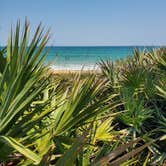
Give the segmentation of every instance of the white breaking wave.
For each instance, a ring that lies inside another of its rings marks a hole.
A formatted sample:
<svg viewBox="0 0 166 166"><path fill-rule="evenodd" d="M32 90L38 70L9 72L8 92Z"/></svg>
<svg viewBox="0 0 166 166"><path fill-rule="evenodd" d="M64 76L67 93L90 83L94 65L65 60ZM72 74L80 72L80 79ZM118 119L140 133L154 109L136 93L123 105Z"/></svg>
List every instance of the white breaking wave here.
<svg viewBox="0 0 166 166"><path fill-rule="evenodd" d="M96 65L93 64L89 65L73 64L70 64L72 65L66 64L68 65L51 65L50 68L54 70L81 70L85 71L90 70L95 70L99 69L98 65L94 64Z"/></svg>

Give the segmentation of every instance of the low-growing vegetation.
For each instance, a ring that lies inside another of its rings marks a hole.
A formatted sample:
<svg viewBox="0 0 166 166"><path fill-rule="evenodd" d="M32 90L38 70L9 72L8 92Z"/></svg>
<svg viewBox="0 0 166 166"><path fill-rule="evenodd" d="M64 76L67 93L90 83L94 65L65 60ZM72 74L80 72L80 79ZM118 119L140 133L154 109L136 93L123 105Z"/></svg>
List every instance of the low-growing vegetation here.
<svg viewBox="0 0 166 166"><path fill-rule="evenodd" d="M8 166L17 165L29 166L34 165L49 166L53 165L60 166L103 166L108 165L115 166L119 165L124 166L136 165L140 166L153 165L162 165L166 164L166 64L166 49L164 48L144 51L134 50L132 55L125 59L113 62L109 61L102 61L98 64L100 72L87 74L77 73L68 75L58 74L54 75L49 72L49 67L43 63L47 54L44 49L49 38L49 33L42 34L41 26L37 27L34 37L29 42L29 25L26 20L22 34L20 37L20 25L18 22L14 32L12 31L7 43L7 46L0 51L0 165Z"/></svg>

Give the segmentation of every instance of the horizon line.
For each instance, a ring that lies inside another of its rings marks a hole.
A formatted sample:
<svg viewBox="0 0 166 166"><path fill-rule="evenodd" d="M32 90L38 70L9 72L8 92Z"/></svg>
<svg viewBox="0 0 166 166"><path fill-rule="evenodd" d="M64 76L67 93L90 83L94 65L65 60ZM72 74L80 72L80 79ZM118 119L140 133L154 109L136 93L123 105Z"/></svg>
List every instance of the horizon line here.
<svg viewBox="0 0 166 166"><path fill-rule="evenodd" d="M46 47L165 47L166 45L166 44L164 45L46 45Z"/></svg>
<svg viewBox="0 0 166 166"><path fill-rule="evenodd" d="M44 47L166 47L166 43L165 45L47 45ZM4 47L7 45L0 45L0 47Z"/></svg>

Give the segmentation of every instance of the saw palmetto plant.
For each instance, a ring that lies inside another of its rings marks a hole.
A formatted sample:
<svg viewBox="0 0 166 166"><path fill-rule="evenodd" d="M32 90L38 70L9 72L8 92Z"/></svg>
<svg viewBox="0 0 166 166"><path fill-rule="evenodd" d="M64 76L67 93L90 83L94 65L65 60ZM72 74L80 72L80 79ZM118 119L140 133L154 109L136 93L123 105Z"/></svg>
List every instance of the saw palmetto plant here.
<svg viewBox="0 0 166 166"><path fill-rule="evenodd" d="M143 52L135 50L132 56L123 60L115 62L103 61L99 63L101 73L78 74L68 75L60 75L52 76L49 71L48 67L44 61L47 55L47 51L45 47L49 38L49 32L44 33L40 24L37 28L32 40L29 39L30 28L29 24L26 20L21 35L20 30L20 23L18 22L14 31L12 28L6 47L0 49L0 165L21 165L25 166L36 165L49 166L53 165L62 166L73 166L124 165L164 165L166 158L166 115L165 111L166 105L165 73L166 55L165 49L161 49Z"/></svg>

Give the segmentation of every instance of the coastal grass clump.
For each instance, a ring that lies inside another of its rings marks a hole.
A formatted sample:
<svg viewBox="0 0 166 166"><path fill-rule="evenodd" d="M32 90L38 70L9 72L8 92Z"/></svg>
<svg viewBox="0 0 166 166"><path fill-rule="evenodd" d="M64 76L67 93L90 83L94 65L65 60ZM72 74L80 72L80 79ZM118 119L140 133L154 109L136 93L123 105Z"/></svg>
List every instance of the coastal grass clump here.
<svg viewBox="0 0 166 166"><path fill-rule="evenodd" d="M49 67L43 63L47 53L44 49L49 38L49 32L45 34L39 24L31 41L28 38L30 30L29 24L26 20L22 34L20 37L20 24L18 21L15 31L11 31L6 47L0 50L0 154L0 165L20 165L27 166L34 165L49 166L53 165L62 166L91 166L108 165L114 166L121 165L125 166L134 165L143 166L150 165L166 165L166 70L166 49L162 48L149 51L145 51L133 50L133 55L125 59L113 62L109 61L100 61L99 66L100 70L92 73L58 73L54 74L49 71Z"/></svg>

